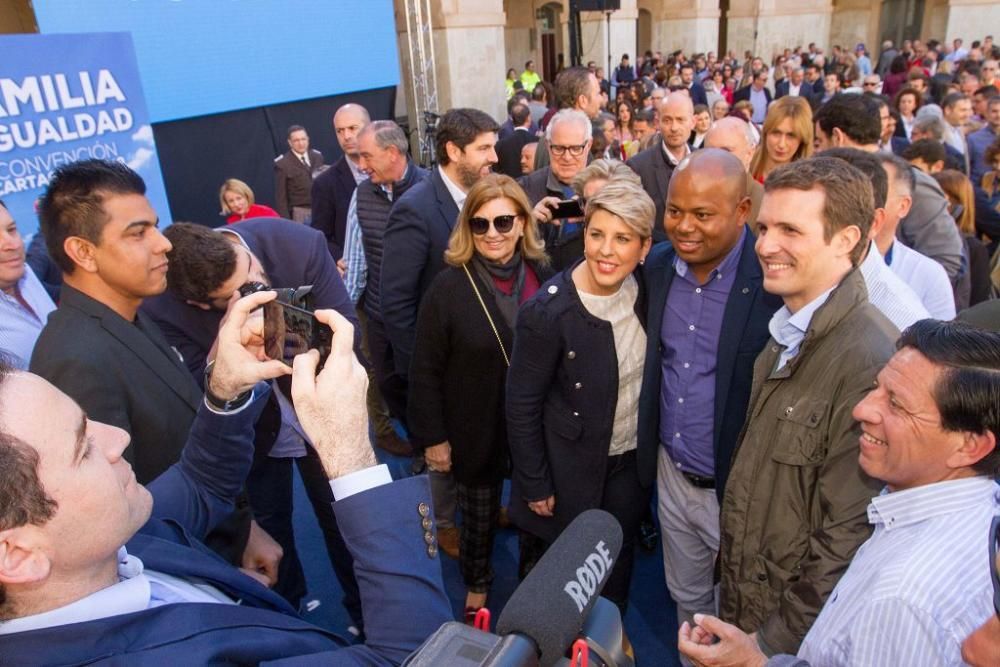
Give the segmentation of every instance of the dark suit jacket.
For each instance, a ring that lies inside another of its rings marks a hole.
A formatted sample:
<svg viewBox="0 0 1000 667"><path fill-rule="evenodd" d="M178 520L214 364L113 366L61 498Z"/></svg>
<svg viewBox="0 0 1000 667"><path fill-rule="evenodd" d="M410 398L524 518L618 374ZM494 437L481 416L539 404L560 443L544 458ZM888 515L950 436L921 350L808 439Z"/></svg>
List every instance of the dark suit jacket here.
<svg viewBox="0 0 1000 667"><path fill-rule="evenodd" d="M100 661L118 664L257 664L263 661L303 658L323 664L381 665L398 663L444 622L452 619L436 554L429 558L418 506L431 500L425 477L415 477L364 491L334 504L343 537L354 557L365 608L378 610L366 627L368 644L345 648L344 640L301 619L281 597L217 558L199 541L212 524L232 510L231 501L250 469L252 427L265 397L260 396L242 412L222 417L202 408L191 430L191 436L181 461L149 486L154 498L153 516L126 545L128 551L139 558L147 569L210 584L238 601L239 605L179 603L101 619L4 636L2 643L5 664L76 664Z"/></svg>
<svg viewBox="0 0 1000 667"><path fill-rule="evenodd" d="M804 80L803 80L800 86L799 92L799 96L805 99L812 106L812 101L815 96L813 86ZM786 78L775 85L775 92L774 99L779 99L789 94L790 83Z"/></svg>
<svg viewBox="0 0 1000 667"><path fill-rule="evenodd" d="M316 177L311 186L311 195L312 213L311 226L323 233L327 240L330 254L336 259L340 259L343 254L346 237L346 223L349 204L356 187L356 181L345 156L341 156L331 167Z"/></svg>
<svg viewBox="0 0 1000 667"><path fill-rule="evenodd" d="M219 231L237 233L257 259L275 287L296 287L312 284L316 307L336 310L355 325L355 338L359 340L357 316L322 235L315 229L288 221L269 218L254 218L225 227ZM211 310L207 311L188 304L169 289L162 294L145 300L140 310L156 322L171 345L180 352L188 369L198 382L202 383L207 354L216 338L223 312Z"/></svg>
<svg viewBox="0 0 1000 667"><path fill-rule="evenodd" d="M100 302L64 283L59 307L51 315L34 349L30 370L49 381L76 401L90 418L122 428L130 433L132 445L124 452L141 483L148 483L178 460L196 412L202 400L202 392L154 322L140 311L135 323L129 322Z"/></svg>
<svg viewBox="0 0 1000 667"><path fill-rule="evenodd" d="M696 105L701 104L708 105L706 92L704 88L701 84L694 82L689 90L693 104Z"/></svg>
<svg viewBox="0 0 1000 667"><path fill-rule="evenodd" d="M384 239L384 264L381 279L381 298L383 322L393 350L397 374L407 377L413 347L413 340L419 304L434 277L446 266L443 258L451 231L456 223L459 211L443 180L439 169L434 168L426 179L412 187L394 203L388 219Z"/></svg>
<svg viewBox="0 0 1000 667"><path fill-rule="evenodd" d="M665 241L666 235L663 226L665 207L669 181L674 168L665 155L662 140L635 155L627 163L640 177L643 188L652 198L656 208L653 230L653 239L654 243Z"/></svg>
<svg viewBox="0 0 1000 667"><path fill-rule="evenodd" d="M750 101L751 86L749 85L741 88L735 91L733 96L734 104L740 101ZM767 100L767 104L770 105L772 98L770 90L766 86L763 90Z"/></svg>
<svg viewBox="0 0 1000 667"><path fill-rule="evenodd" d="M495 148L499 161L493 171L507 175L516 180L522 176L520 165L521 149L527 144L538 140L527 128L517 128L513 133L498 141Z"/></svg>
<svg viewBox="0 0 1000 667"><path fill-rule="evenodd" d="M734 285L725 308L717 356L715 383L714 429L713 446L715 462L716 493L721 501L731 462L744 421L750 396L754 361L769 338L768 324L773 314L782 304L781 299L765 292L762 287L762 273L754 248L755 240L748 227ZM675 273L673 266L676 253L669 243L656 245L649 254L643 267L648 289L647 349L639 405L638 470L644 485L656 478L658 448L660 447L659 428L662 367L662 346L660 334L667 296Z"/></svg>
<svg viewBox="0 0 1000 667"><path fill-rule="evenodd" d="M275 209L282 217L292 219L292 207L311 207L311 192L313 181L313 174L323 166L324 160L322 153L309 148L309 167L302 163L290 150L274 160L275 175Z"/></svg>

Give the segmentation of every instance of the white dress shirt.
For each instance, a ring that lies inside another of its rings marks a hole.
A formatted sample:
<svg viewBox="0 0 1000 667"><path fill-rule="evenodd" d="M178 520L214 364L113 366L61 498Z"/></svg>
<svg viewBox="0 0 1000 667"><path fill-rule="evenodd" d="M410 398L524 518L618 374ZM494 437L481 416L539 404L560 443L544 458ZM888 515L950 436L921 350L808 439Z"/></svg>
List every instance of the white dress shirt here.
<svg viewBox="0 0 1000 667"><path fill-rule="evenodd" d="M445 171L439 166L438 168L439 172L448 191L451 195L460 213L464 205L467 194L449 178Z"/></svg>
<svg viewBox="0 0 1000 667"><path fill-rule="evenodd" d="M953 290L946 271L938 262L910 248L896 239L887 255L890 261L889 267L919 298L931 317L943 320L952 320L956 314Z"/></svg>
<svg viewBox="0 0 1000 667"><path fill-rule="evenodd" d="M960 653L963 639L994 614L987 534L993 517L999 512L997 484L984 476L942 482L894 492L884 490L868 507L868 520L874 527L874 534L862 544L803 641L798 656L813 665L836 666L903 665L914 667L963 664Z"/></svg>
<svg viewBox="0 0 1000 667"><path fill-rule="evenodd" d="M779 357L775 371L780 370L793 358L797 355L800 346L809 328L813 315L827 300L836 286L825 291L794 314L784 305L774 313L768 325L769 331L774 340L784 347Z"/></svg>
<svg viewBox="0 0 1000 667"><path fill-rule="evenodd" d="M869 302L887 317L901 332L917 321L928 318L930 314L914 291L908 284L887 267L883 258L873 240L869 245L868 254L860 268L867 287Z"/></svg>

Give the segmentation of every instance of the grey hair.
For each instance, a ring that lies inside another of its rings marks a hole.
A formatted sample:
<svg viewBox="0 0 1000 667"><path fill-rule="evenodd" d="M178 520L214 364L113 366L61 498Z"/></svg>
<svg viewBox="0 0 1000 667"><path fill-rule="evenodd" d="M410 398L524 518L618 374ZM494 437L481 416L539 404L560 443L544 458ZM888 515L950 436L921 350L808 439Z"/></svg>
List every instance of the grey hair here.
<svg viewBox="0 0 1000 667"><path fill-rule="evenodd" d="M618 178L609 181L601 190L587 201L585 213L588 225L596 210L603 210L619 218L644 241L652 236L655 205L650 197L641 186L630 179Z"/></svg>
<svg viewBox="0 0 1000 667"><path fill-rule="evenodd" d="M359 137L368 134L373 134L376 144L380 149L384 150L392 146L396 147L402 155L406 155L409 150L409 142L404 131L394 121L388 120L380 120L369 123L359 133Z"/></svg>
<svg viewBox="0 0 1000 667"><path fill-rule="evenodd" d="M918 118L914 123L912 129L922 133L926 132L932 138L938 141L942 141L944 134L944 125L941 119L932 115L929 115L922 118Z"/></svg>
<svg viewBox="0 0 1000 667"><path fill-rule="evenodd" d="M546 140L550 142L555 127L564 122L576 122L583 130L587 139L591 139L592 125L592 120L583 112L575 109L565 108L557 112L550 120L546 130Z"/></svg>
<svg viewBox="0 0 1000 667"><path fill-rule="evenodd" d="M604 180L608 181L621 179L629 181L641 187L641 179L631 168L621 161L603 158L595 160L577 174L573 179L571 184L576 194L582 197L585 185L593 180Z"/></svg>

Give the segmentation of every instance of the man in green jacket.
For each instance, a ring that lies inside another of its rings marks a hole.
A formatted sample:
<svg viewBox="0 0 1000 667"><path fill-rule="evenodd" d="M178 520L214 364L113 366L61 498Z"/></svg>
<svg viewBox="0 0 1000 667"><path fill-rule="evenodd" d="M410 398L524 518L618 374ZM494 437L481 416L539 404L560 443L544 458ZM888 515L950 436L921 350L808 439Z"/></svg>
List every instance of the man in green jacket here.
<svg viewBox="0 0 1000 667"><path fill-rule="evenodd" d="M530 60L525 63L525 68L520 77L523 88L526 92L531 93L537 84L541 81L541 77L534 69L534 62Z"/></svg>
<svg viewBox="0 0 1000 667"><path fill-rule="evenodd" d="M871 534L865 508L880 486L858 467L858 427L850 412L873 385L877 373L892 355L899 331L869 303L864 281L858 269L873 216L874 200L870 182L859 170L836 159L817 157L773 171L765 183L765 193L758 217L756 250L763 269L765 291L781 296L784 303L769 323L771 338L755 362L748 416L734 458L721 509L720 581L720 617L753 635L765 654L795 652L859 545Z"/></svg>

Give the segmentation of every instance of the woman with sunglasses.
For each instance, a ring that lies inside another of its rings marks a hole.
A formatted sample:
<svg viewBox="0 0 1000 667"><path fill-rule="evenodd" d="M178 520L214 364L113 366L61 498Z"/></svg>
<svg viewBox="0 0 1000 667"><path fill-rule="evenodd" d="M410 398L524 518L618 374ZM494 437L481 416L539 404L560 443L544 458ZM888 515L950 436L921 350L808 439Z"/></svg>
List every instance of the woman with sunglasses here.
<svg viewBox="0 0 1000 667"><path fill-rule="evenodd" d="M649 196L633 179L612 177L585 205L584 257L549 281L520 311L507 383L507 424L512 463L510 517L521 530L520 561L522 577L573 519L586 509L601 508L616 516L623 529L623 548L602 593L625 611L633 560L633 545L650 496L639 480L636 461L638 400L646 346L644 291L637 270L650 249L655 207Z"/></svg>
<svg viewBox="0 0 1000 667"><path fill-rule="evenodd" d="M471 187L444 254L448 267L435 278L422 300L416 324L415 344L409 375L408 426L413 444L424 449L429 468L454 474L458 501L464 521L459 546L459 565L467 589L466 620L470 622L485 604L494 574L490 561L501 500L502 483L510 467L504 410L504 387L519 306L534 294L552 273L526 196L520 186L506 175L490 174Z"/></svg>

